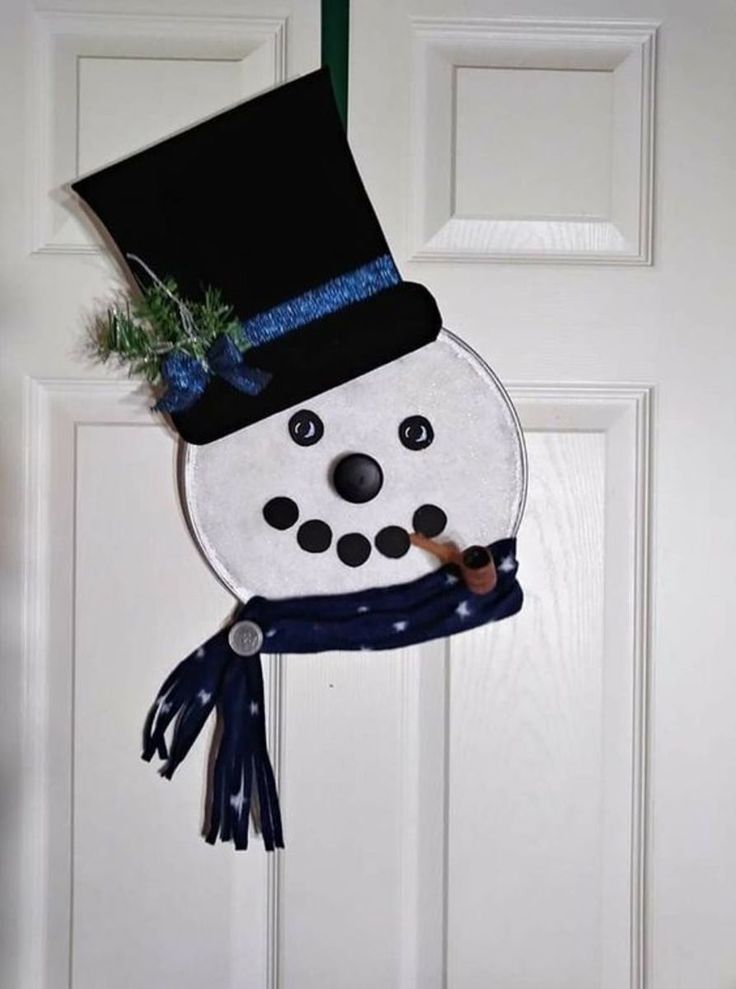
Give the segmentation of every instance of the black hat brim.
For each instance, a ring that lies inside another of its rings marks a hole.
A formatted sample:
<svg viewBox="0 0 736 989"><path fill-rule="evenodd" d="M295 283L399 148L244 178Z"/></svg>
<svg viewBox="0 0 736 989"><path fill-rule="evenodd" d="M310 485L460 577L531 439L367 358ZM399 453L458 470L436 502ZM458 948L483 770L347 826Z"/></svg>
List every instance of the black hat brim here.
<svg viewBox="0 0 736 989"><path fill-rule="evenodd" d="M248 363L272 374L271 382L256 396L245 395L218 377L212 377L203 395L189 408L171 415L175 428L186 442L197 445L209 443L300 403L397 359L435 340L441 327L441 316L432 295L421 284L402 282L371 297L293 331L274 341L246 352Z"/></svg>

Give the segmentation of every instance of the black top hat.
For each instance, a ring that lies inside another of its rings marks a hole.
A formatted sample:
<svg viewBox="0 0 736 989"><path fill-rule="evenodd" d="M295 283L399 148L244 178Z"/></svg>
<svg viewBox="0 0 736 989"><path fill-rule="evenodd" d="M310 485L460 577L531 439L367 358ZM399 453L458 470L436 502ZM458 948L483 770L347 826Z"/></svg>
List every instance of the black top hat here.
<svg viewBox="0 0 736 989"><path fill-rule="evenodd" d="M433 297L423 286L401 281L351 154L335 105L328 72L320 70L238 105L153 146L75 182L73 188L100 218L123 257L135 255L160 276L174 278L183 299L198 300L210 286L221 291L253 345L247 353L248 363L271 374L271 382L256 395L245 394L213 373L203 393L189 408L172 413L173 424L186 442L207 443L377 368L435 339L442 321ZM146 284L148 275L136 266L131 271L140 284Z"/></svg>

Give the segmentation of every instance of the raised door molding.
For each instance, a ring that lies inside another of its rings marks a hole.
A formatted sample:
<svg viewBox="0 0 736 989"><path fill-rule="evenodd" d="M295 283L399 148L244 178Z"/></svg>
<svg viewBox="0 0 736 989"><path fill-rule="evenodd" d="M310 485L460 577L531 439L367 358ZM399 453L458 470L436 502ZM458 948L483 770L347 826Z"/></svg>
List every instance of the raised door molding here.
<svg viewBox="0 0 736 989"><path fill-rule="evenodd" d="M286 17L152 15L35 11L30 28L32 81L28 150L32 253L87 254L101 250L72 208L67 184L79 176L162 138L237 101L284 81L286 74Z"/></svg>
<svg viewBox="0 0 736 989"><path fill-rule="evenodd" d="M412 261L500 261L650 264L652 259L652 182L656 23L642 21L509 20L418 18L413 20L413 103L412 202L410 245Z"/></svg>

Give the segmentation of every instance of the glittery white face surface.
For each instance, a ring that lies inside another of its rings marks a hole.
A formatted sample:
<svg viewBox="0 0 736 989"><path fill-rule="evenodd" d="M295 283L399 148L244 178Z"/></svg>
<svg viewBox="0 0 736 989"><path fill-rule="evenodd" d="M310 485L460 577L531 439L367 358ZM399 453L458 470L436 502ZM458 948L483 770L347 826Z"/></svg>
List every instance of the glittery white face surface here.
<svg viewBox="0 0 736 989"><path fill-rule="evenodd" d="M443 331L435 342L382 368L208 445L186 447L182 464L183 495L192 530L207 560L225 585L243 601L256 594L274 598L312 594L334 594L410 581L439 566L435 557L413 546L398 558L387 557L376 545L376 536L390 526L412 533L417 509L430 505L446 515L446 524L436 538L455 541L459 547L487 543L514 534L523 508L526 480L523 441L507 396L485 364L465 344ZM334 471L344 456L357 453L367 455L379 464L384 480L377 494L365 503L348 502L336 491ZM292 439L288 423L299 410L307 410L320 419L324 431L319 441L303 447ZM413 415L429 420L434 439L422 449L408 449L400 440L400 425ZM370 553L358 566L343 562L338 551L341 537L358 534L365 538L351 541ZM305 523L316 521L323 542L329 527L330 545L318 552L303 549ZM299 515L285 528L276 528L264 518L264 508L277 497L289 510L278 524L288 524L290 513Z"/></svg>

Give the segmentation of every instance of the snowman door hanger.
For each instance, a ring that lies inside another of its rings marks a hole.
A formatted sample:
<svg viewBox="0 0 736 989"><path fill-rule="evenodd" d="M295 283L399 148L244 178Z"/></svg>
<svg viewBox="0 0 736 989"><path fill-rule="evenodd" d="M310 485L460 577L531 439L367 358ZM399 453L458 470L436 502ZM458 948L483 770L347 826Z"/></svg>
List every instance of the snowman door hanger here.
<svg viewBox="0 0 736 989"><path fill-rule="evenodd" d="M278 796L267 749L260 654L392 649L451 635L516 614L522 605L514 543L527 489L523 438L510 400L491 370L464 342L443 328L436 302L424 286L402 281L356 168L334 102L329 76L323 69L250 100L74 183L75 191L101 221L136 282L137 296L124 307L112 307L95 331L97 356L117 358L158 387L157 411L167 416L182 440L180 489L192 534L216 574L238 601L226 625L181 662L164 682L145 721L143 758L161 757L161 774L170 779L214 710L220 723L205 837L247 848L250 812L256 809L266 849L284 846Z"/></svg>

